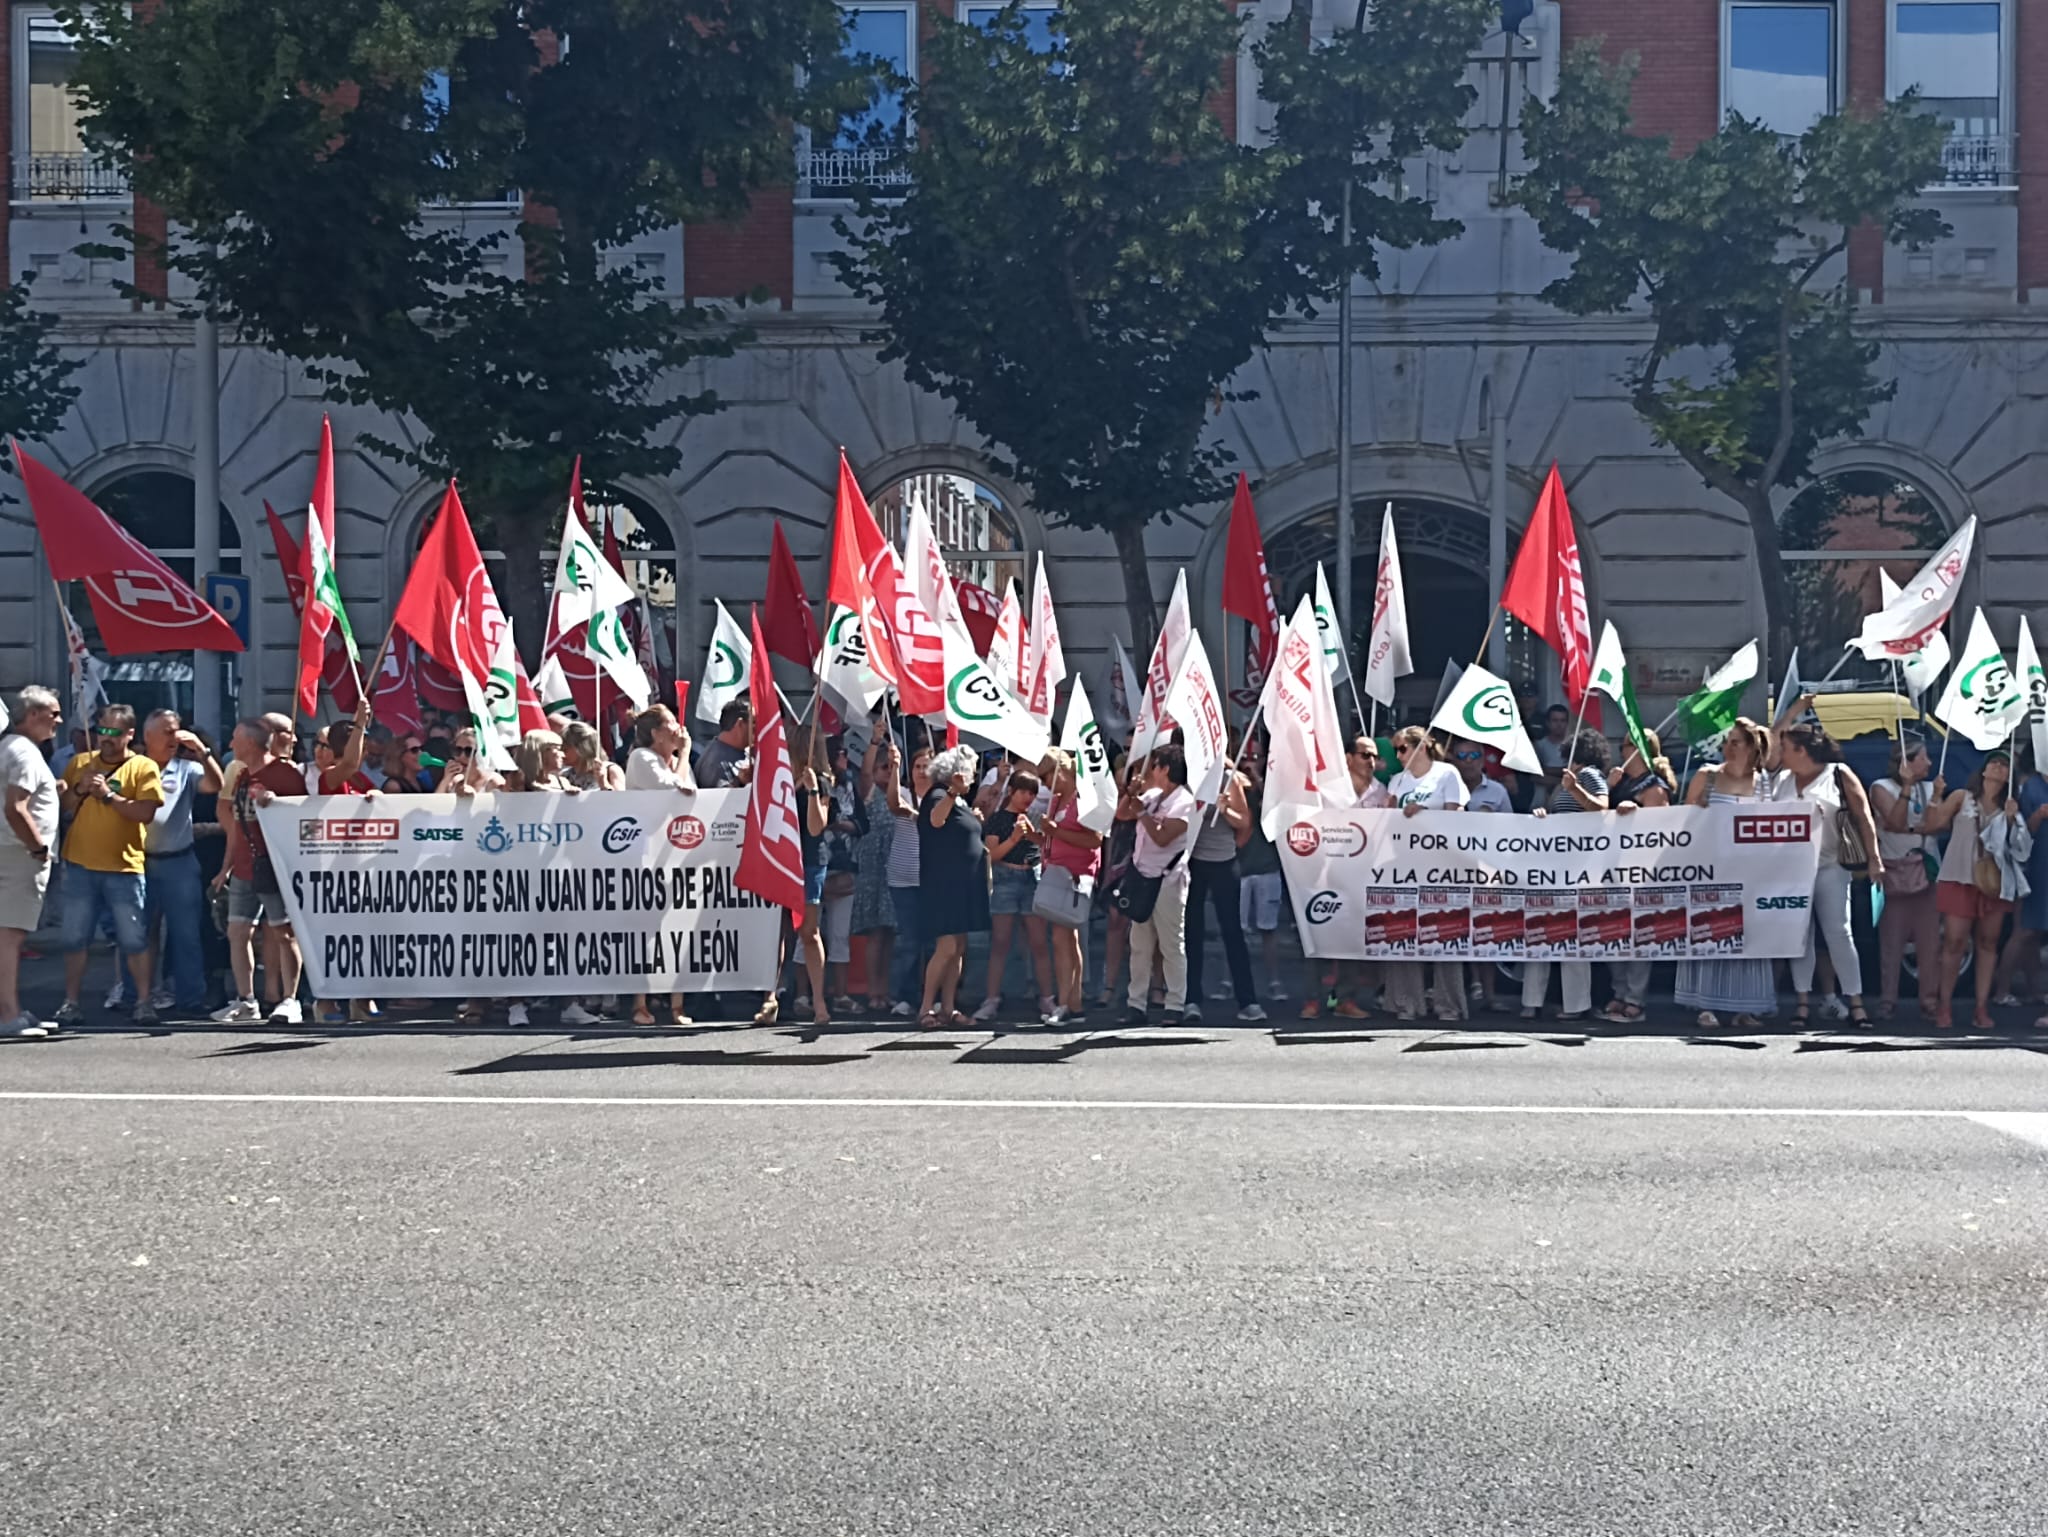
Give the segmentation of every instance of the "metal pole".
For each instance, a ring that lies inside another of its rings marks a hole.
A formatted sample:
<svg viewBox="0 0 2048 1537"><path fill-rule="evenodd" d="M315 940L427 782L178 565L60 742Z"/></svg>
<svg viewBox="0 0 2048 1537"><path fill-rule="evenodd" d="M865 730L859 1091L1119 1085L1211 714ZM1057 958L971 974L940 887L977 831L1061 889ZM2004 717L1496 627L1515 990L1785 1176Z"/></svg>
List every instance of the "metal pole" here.
<svg viewBox="0 0 2048 1537"><path fill-rule="evenodd" d="M192 422L194 441L194 587L203 588L207 576L220 565L219 513L220 499L219 362L218 323L210 310L202 309L195 323ZM193 705L194 726L218 736L221 725L221 656L210 651L192 652L194 682ZM257 607L252 590L250 609Z"/></svg>
<svg viewBox="0 0 2048 1537"><path fill-rule="evenodd" d="M1488 581L1498 600L1505 587L1507 564L1508 490L1508 411L1503 384L1503 359L1497 356L1488 394L1489 480ZM1504 627L1495 625L1489 627L1488 668L1501 678L1508 677L1507 638Z"/></svg>
<svg viewBox="0 0 2048 1537"><path fill-rule="evenodd" d="M1336 564L1340 567L1336 595L1338 619L1347 653L1352 638L1354 557L1352 436L1353 275L1350 256L1352 241L1352 186L1348 167L1341 200L1340 248L1343 253L1338 317L1337 413L1338 417L1337 516Z"/></svg>

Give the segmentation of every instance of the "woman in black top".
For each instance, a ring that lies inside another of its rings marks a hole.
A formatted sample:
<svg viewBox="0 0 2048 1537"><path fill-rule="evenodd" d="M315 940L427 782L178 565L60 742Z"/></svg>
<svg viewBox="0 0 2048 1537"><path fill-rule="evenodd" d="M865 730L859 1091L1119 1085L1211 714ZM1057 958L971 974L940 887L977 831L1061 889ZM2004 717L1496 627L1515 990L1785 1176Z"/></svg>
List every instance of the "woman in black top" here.
<svg viewBox="0 0 2048 1537"><path fill-rule="evenodd" d="M918 908L925 938L935 944L926 972L920 1024L924 1029L968 1023L955 1007L968 934L988 930L990 913L988 858L981 819L973 810L971 794L979 758L971 748L959 747L939 754L931 764L931 786L919 804L917 819L921 882Z"/></svg>

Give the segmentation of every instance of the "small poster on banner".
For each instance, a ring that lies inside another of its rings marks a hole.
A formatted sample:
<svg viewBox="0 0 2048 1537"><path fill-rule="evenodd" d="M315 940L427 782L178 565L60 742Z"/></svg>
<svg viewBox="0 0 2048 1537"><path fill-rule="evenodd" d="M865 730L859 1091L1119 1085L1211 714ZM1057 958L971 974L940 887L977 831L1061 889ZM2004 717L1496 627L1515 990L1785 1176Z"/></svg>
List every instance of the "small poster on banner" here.
<svg viewBox="0 0 2048 1537"><path fill-rule="evenodd" d="M1526 953L1538 958L1575 957L1579 952L1579 915L1577 894L1570 892L1526 892L1523 897Z"/></svg>
<svg viewBox="0 0 2048 1537"><path fill-rule="evenodd" d="M1745 919L1742 887L1737 885L1697 885L1690 888L1690 953L1695 958L1719 955L1740 955L1743 947Z"/></svg>
<svg viewBox="0 0 2048 1537"><path fill-rule="evenodd" d="M1473 892L1470 936L1471 948L1476 953L1490 953L1510 957L1520 956L1524 950L1523 892L1483 888Z"/></svg>
<svg viewBox="0 0 2048 1537"><path fill-rule="evenodd" d="M1418 917L1416 893L1411 890L1372 889L1366 892L1365 938L1368 948L1380 949L1402 955L1413 955L1417 949Z"/></svg>
<svg viewBox="0 0 2048 1537"><path fill-rule="evenodd" d="M1687 888L1667 887L1637 887L1634 892L1633 948L1637 957L1682 957L1688 953L1689 932L1689 909Z"/></svg>
<svg viewBox="0 0 2048 1537"><path fill-rule="evenodd" d="M1419 893L1417 928L1418 941L1421 947L1450 955L1463 955L1470 952L1471 921L1469 888L1425 887Z"/></svg>
<svg viewBox="0 0 2048 1537"><path fill-rule="evenodd" d="M1582 890L1579 895L1579 954L1584 957L1627 954L1631 944L1634 929L1629 889Z"/></svg>

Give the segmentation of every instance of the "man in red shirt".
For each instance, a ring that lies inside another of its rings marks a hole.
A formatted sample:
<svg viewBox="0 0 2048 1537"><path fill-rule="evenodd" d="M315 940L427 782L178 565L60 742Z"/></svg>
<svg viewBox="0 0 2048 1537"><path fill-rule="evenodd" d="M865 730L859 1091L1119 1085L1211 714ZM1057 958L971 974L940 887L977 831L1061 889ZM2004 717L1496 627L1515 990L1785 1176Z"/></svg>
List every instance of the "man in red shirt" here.
<svg viewBox="0 0 2048 1537"><path fill-rule="evenodd" d="M272 994L271 1020L289 1025L304 1023L297 994L302 960L256 811L276 796L303 796L307 788L303 770L288 760L271 755L272 732L262 719L247 719L237 724L232 740L233 762L228 775L231 815L222 819L229 855L213 885L228 887L228 951L237 996L211 1017L218 1022L254 1022L264 1017L255 1000L253 934L260 921L265 931L266 992Z"/></svg>

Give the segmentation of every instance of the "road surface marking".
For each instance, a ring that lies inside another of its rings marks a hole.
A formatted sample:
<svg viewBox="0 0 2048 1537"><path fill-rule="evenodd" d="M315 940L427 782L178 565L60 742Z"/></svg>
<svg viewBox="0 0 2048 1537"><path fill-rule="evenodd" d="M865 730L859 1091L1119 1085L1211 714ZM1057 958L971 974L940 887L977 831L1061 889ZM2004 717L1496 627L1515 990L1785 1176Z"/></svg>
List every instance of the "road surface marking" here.
<svg viewBox="0 0 2048 1537"><path fill-rule="evenodd" d="M1091 1099L1010 1099L965 1097L709 1096L558 1096L80 1091L0 1091L0 1100L111 1103L288 1104L359 1106L521 1106L680 1108L787 1108L1205 1112L1238 1113L1837 1119L1968 1120L2048 1145L2048 1114L1927 1108L1755 1107L1563 1105L1471 1105L1418 1103Z"/></svg>

